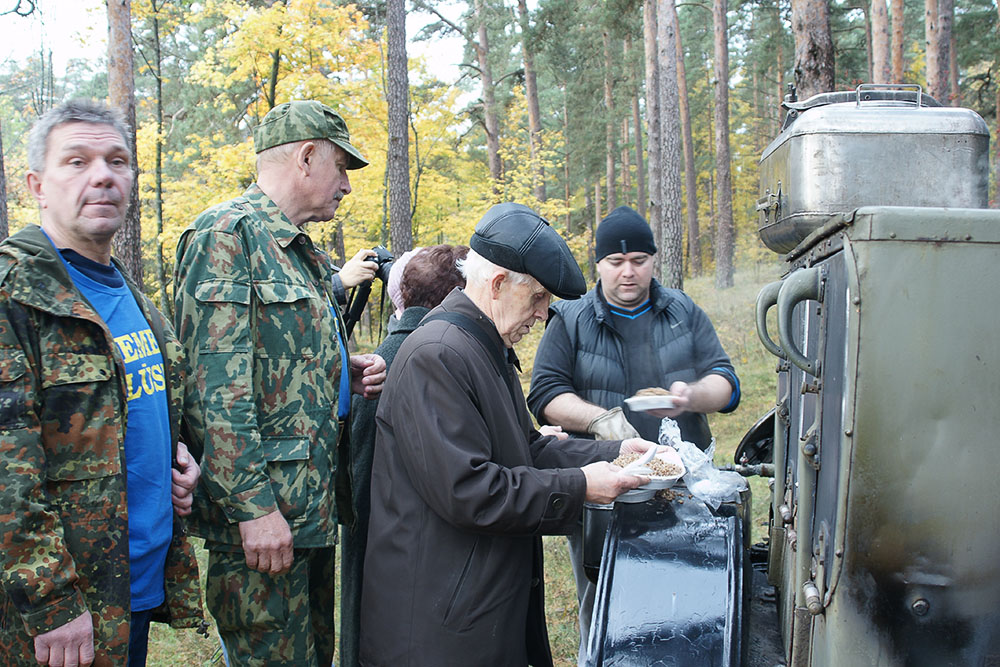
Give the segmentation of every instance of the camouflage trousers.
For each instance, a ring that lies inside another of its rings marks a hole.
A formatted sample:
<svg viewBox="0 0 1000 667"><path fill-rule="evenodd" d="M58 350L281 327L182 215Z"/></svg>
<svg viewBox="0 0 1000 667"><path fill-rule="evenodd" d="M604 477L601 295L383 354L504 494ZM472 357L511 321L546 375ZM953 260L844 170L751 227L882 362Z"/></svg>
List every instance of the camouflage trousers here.
<svg viewBox="0 0 1000 667"><path fill-rule="evenodd" d="M280 665L292 665L304 667L330 667L333 662L335 642L334 608L335 547L318 549L295 549L292 568L284 574L270 575L247 568L243 551L225 551L209 549L206 601L227 650L230 667Z"/></svg>

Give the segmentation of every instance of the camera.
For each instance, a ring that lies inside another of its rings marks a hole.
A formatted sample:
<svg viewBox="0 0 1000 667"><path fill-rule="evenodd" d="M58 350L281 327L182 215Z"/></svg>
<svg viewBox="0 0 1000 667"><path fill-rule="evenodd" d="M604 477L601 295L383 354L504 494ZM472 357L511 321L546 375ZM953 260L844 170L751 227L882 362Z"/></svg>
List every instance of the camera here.
<svg viewBox="0 0 1000 667"><path fill-rule="evenodd" d="M366 260L374 262L378 265L375 273L376 277L385 283L388 283L389 274L395 258L392 253L383 246L379 245L372 248L372 251L375 252L375 257L369 256Z"/></svg>

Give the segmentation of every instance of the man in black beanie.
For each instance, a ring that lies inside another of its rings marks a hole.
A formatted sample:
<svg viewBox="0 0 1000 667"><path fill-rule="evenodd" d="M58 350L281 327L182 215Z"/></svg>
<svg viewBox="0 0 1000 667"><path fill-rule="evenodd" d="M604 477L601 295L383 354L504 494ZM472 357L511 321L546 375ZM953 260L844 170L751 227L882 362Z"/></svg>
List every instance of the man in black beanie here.
<svg viewBox="0 0 1000 667"><path fill-rule="evenodd" d="M657 441L660 421L664 416L676 419L684 439L706 450L712 439L705 413L733 411L741 400L738 377L706 314L682 291L663 287L653 277L653 257L657 250L649 225L635 210L622 205L602 220L596 232L595 251L600 282L579 300L555 302L536 355L528 404L540 424L558 425L571 434L601 440L634 437ZM582 541L579 530L568 537L580 604L581 664L585 656L595 587L585 576L582 565ZM651 387L666 389L672 394L673 408L646 412L633 412L622 402L639 390Z"/></svg>

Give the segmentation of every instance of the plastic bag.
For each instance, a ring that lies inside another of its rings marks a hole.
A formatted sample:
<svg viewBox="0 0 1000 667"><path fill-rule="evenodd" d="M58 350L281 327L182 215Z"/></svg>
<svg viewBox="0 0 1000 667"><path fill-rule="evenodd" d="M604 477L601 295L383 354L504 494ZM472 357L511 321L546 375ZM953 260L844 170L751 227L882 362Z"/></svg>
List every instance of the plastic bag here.
<svg viewBox="0 0 1000 667"><path fill-rule="evenodd" d="M695 444L681 440L679 427L674 419L664 418L661 423L658 439L659 444L672 446L679 454L686 469L683 479L688 490L692 495L705 503L713 509L717 509L722 503L738 500L739 493L747 488L747 482L740 473L719 470L714 466L713 459L715 441L713 440L707 451L701 451Z"/></svg>

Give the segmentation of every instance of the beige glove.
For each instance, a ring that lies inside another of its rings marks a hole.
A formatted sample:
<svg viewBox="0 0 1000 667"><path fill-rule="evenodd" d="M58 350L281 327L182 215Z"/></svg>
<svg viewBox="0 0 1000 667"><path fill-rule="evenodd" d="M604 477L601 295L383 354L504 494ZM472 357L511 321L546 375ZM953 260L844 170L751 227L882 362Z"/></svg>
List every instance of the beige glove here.
<svg viewBox="0 0 1000 667"><path fill-rule="evenodd" d="M600 440L623 440L640 436L638 432L627 420L621 407L616 407L601 414L592 420L586 430Z"/></svg>

